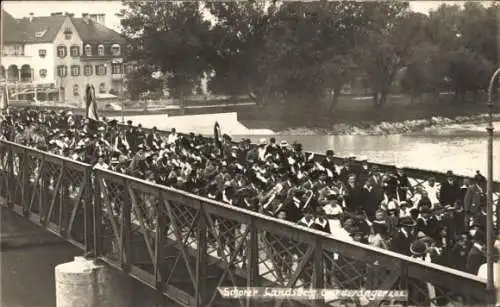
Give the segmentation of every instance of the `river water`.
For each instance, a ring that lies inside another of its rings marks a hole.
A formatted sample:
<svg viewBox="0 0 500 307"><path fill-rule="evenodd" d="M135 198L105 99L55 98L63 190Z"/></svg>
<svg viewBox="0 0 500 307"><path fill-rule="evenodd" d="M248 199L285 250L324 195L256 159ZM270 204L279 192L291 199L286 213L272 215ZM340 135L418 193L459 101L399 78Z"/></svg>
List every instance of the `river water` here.
<svg viewBox="0 0 500 307"><path fill-rule="evenodd" d="M399 164L403 166L439 171L443 172L450 170L462 175L473 175L477 169L483 174L487 175L487 136L484 124L466 124L435 128L429 128L423 131L409 135L361 136L343 135L339 136L327 135L275 135L277 141L285 139L290 143L296 141L302 143L304 148L309 151L323 153L328 149L333 149L338 156L346 156L350 154L367 157L369 161L387 164ZM494 179L500 181L500 134L495 133L494 142ZM264 136L248 136L252 141L256 142ZM500 131L500 122L495 122L495 131ZM239 138L234 136L235 141Z"/></svg>

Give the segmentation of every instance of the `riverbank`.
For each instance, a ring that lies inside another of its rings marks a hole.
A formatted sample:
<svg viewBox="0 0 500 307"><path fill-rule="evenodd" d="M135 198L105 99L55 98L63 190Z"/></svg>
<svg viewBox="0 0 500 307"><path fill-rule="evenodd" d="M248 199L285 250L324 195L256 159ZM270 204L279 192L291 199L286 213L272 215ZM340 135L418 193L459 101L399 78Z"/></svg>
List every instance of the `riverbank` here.
<svg viewBox="0 0 500 307"><path fill-rule="evenodd" d="M436 128L460 124L477 124L486 122L488 119L488 114L483 114L468 116L460 116L453 118L451 118L436 116L429 119L424 119L408 120L400 122L383 122L375 124L356 125L346 124L337 124L330 128L291 128L279 131L278 134L285 135L382 135L405 134L413 133L425 130L429 128ZM500 121L500 113L493 114L493 121Z"/></svg>
<svg viewBox="0 0 500 307"><path fill-rule="evenodd" d="M452 102L452 95L444 93L438 100L427 97L421 100L414 101L403 95L391 95L383 108L373 108L369 97L342 97L333 114L320 116L312 123L305 123L301 125L292 125L278 116L281 112L277 107L272 110L263 110L258 113L260 117L253 117L246 114L239 114L240 121L249 128L267 128L278 132L278 134L294 135L378 135L407 134L425 130L432 127L441 127L456 124L475 124L487 121L487 107L483 100L476 102L456 103ZM494 120L500 120L500 107L494 106Z"/></svg>

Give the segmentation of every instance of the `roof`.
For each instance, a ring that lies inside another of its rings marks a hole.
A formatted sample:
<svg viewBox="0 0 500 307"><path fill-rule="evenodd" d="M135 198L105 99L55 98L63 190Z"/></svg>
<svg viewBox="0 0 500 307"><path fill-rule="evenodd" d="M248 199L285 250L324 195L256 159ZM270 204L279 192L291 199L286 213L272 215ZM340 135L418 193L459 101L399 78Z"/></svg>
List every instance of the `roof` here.
<svg viewBox="0 0 500 307"><path fill-rule="evenodd" d="M53 42L60 30L65 20L66 16L60 15L55 16L48 16L34 17L30 22L28 18L18 19L18 23L24 28L26 36L24 42L29 43L46 43ZM43 36L37 37L36 33L42 33L46 31Z"/></svg>
<svg viewBox="0 0 500 307"><path fill-rule="evenodd" d="M101 24L90 20L87 24L83 18L71 18L72 21L80 37L84 41L91 41L120 43L121 44L126 43L125 37L113 30L108 28Z"/></svg>
<svg viewBox="0 0 500 307"><path fill-rule="evenodd" d="M17 20L12 16L4 10L1 10L2 16L1 21L3 24L3 40L5 43L16 42L21 42L25 40L25 34L23 30L23 26L19 24Z"/></svg>

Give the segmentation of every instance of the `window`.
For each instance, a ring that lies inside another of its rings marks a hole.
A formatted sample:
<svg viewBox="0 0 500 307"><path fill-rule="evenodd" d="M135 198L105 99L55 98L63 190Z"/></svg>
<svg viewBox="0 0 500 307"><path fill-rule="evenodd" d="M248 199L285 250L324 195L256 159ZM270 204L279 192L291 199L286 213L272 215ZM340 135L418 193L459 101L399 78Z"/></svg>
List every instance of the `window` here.
<svg viewBox="0 0 500 307"><path fill-rule="evenodd" d="M47 30L42 30L44 31L35 32L35 37L37 38L41 38L46 34Z"/></svg>
<svg viewBox="0 0 500 307"><path fill-rule="evenodd" d="M79 46L71 46L70 51L72 57L79 57L80 55L80 50Z"/></svg>
<svg viewBox="0 0 500 307"><path fill-rule="evenodd" d="M122 72L122 70L121 63L112 63L112 74L121 74Z"/></svg>
<svg viewBox="0 0 500 307"><path fill-rule="evenodd" d="M99 86L99 93L103 93L107 92L105 90L105 84L103 83L102 82Z"/></svg>
<svg viewBox="0 0 500 307"><path fill-rule="evenodd" d="M23 56L24 54L24 50L22 45L15 45L14 48L14 55L17 56Z"/></svg>
<svg viewBox="0 0 500 307"><path fill-rule="evenodd" d="M98 48L98 56L104 56L104 50L105 50L103 45L99 45Z"/></svg>
<svg viewBox="0 0 500 307"><path fill-rule="evenodd" d="M71 29L70 27L66 27L64 31L65 39L67 40L71 39L72 33Z"/></svg>
<svg viewBox="0 0 500 307"><path fill-rule="evenodd" d="M84 68L84 75L87 76L91 76L93 73L93 66L91 65L85 65Z"/></svg>
<svg viewBox="0 0 500 307"><path fill-rule="evenodd" d="M90 44L86 44L88 45L85 45L84 52L85 50L85 56L92 56L92 48Z"/></svg>
<svg viewBox="0 0 500 307"><path fill-rule="evenodd" d="M100 65L96 65L95 71L96 69L96 75L102 76L106 75L107 71L106 73L106 66L103 64L98 64Z"/></svg>
<svg viewBox="0 0 500 307"><path fill-rule="evenodd" d="M120 56L121 52L121 48L119 44L114 44L111 48L111 52L113 56Z"/></svg>
<svg viewBox="0 0 500 307"><path fill-rule="evenodd" d="M64 46L58 46L57 49L57 56L61 58L62 58L66 57L67 53L67 48Z"/></svg>
<svg viewBox="0 0 500 307"><path fill-rule="evenodd" d="M77 84L76 83L73 87L73 96L78 97L79 95L79 88Z"/></svg>
<svg viewBox="0 0 500 307"><path fill-rule="evenodd" d="M67 67L64 65L61 65L57 66L57 75L60 77L66 77L67 75Z"/></svg>
<svg viewBox="0 0 500 307"><path fill-rule="evenodd" d="M79 76L80 74L80 66L78 65L72 65L71 68L71 75L74 76Z"/></svg>
<svg viewBox="0 0 500 307"><path fill-rule="evenodd" d="M44 49L40 49L39 52L39 57L43 58L47 57L46 56L47 51Z"/></svg>
<svg viewBox="0 0 500 307"><path fill-rule="evenodd" d="M40 69L39 72L39 74L41 78L45 78L47 75L47 70L45 69Z"/></svg>

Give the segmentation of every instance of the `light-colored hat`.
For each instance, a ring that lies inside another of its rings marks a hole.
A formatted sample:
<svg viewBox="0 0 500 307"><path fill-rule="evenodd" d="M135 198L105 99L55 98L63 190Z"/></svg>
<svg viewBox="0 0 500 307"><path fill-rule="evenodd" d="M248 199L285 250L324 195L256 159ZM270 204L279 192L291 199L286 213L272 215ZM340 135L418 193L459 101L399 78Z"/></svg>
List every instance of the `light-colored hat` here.
<svg viewBox="0 0 500 307"><path fill-rule="evenodd" d="M267 140L264 138L260 139L260 140L259 144L262 145L267 145Z"/></svg>
<svg viewBox="0 0 500 307"><path fill-rule="evenodd" d="M287 140L283 140L280 142L280 146L283 147L288 147L289 146L289 142L288 144Z"/></svg>

